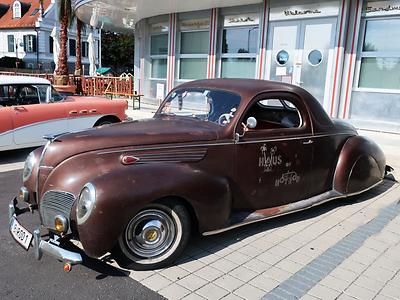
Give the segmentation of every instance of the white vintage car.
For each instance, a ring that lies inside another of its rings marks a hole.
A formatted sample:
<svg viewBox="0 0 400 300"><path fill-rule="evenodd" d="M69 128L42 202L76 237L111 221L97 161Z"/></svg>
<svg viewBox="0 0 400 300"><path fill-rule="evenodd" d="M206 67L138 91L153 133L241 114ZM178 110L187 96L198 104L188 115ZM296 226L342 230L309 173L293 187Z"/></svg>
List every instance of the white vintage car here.
<svg viewBox="0 0 400 300"><path fill-rule="evenodd" d="M124 100L110 100L104 97L61 96L52 86L50 81L42 78L26 76L0 76L0 151L20 148L40 146L45 143L43 136L47 134L56 134L75 131L101 125L120 122L127 118L125 112L128 103Z"/></svg>

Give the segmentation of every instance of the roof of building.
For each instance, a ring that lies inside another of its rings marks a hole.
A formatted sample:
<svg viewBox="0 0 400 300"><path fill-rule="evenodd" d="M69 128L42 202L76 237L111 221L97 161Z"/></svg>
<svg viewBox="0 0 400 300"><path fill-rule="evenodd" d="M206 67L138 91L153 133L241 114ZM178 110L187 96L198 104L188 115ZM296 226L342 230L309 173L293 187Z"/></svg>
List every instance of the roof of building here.
<svg viewBox="0 0 400 300"><path fill-rule="evenodd" d="M0 75L0 85L19 84L42 84L49 85L51 84L49 80L43 78L31 76L14 76L4 75Z"/></svg>
<svg viewBox="0 0 400 300"><path fill-rule="evenodd" d="M13 18L13 4L16 0L2 0L0 10L0 29L19 28L29 28L34 27L36 22L40 16L40 0L28 0L20 1L21 5L21 18ZM48 8L51 3L51 0L43 0L43 7L44 11Z"/></svg>

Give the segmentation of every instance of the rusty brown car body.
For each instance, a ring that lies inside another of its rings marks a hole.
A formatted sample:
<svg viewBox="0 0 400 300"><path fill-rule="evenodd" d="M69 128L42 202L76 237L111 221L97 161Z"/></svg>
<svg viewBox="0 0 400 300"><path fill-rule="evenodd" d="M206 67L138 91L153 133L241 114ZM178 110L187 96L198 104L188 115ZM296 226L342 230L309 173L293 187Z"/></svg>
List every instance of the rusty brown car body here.
<svg viewBox="0 0 400 300"><path fill-rule="evenodd" d="M73 264L82 261L63 248L63 241L73 238L80 241L86 254L97 257L111 251L122 265L137 269L157 268L171 263L183 249L193 228L204 235L218 233L238 226L308 208L324 202L364 192L382 181L385 173L385 156L374 142L358 135L355 129L341 121L331 120L316 99L299 87L280 83L257 80L219 79L196 81L183 84L170 93L153 118L94 129L50 138L47 145L31 153L32 166L20 196L30 208L39 210L42 229L47 229L58 238L45 241L35 230L33 243L38 257L50 247L57 258ZM191 98L201 113L178 114L185 109L185 103ZM10 220L16 220L16 216L23 211L14 199L10 206ZM56 215L66 222L66 227L57 227ZM82 222L76 214L90 213ZM170 106L176 102L175 113L170 113ZM80 196L84 203L79 207Z"/></svg>

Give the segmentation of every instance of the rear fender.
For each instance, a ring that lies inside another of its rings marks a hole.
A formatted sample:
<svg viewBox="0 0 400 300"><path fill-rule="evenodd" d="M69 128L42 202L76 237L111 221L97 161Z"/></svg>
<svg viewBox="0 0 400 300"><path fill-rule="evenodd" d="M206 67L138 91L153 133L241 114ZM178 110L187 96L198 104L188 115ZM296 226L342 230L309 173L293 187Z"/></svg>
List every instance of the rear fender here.
<svg viewBox="0 0 400 300"><path fill-rule="evenodd" d="M334 176L333 186L334 190L343 194L351 194L361 192L371 187L382 180L385 172L386 160L384 154L375 142L365 137L359 136L355 136L349 138L344 145L340 153Z"/></svg>
<svg viewBox="0 0 400 300"><path fill-rule="evenodd" d="M112 249L123 229L134 215L146 206L159 199L167 197L177 197L185 199L192 207L197 218L200 232L208 231L225 226L231 210L231 194L228 180L192 168L186 164L146 164L129 167L101 176L90 182L96 187L96 206L88 220L82 225L78 226L79 237L87 253L92 256L99 256Z"/></svg>

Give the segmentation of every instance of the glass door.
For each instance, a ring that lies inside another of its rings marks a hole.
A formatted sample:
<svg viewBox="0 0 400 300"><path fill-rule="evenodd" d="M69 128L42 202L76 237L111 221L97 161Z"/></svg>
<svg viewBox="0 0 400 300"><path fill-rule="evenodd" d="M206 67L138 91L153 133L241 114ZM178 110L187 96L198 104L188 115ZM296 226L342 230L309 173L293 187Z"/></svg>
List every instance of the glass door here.
<svg viewBox="0 0 400 300"><path fill-rule="evenodd" d="M271 27L269 46L271 53L271 62L270 79L283 82L294 84L302 87L311 93L324 107L328 108L330 99L327 95L329 94L331 74L330 69L333 62L336 18L325 18L327 19L307 20L299 20L279 22L273 23Z"/></svg>

